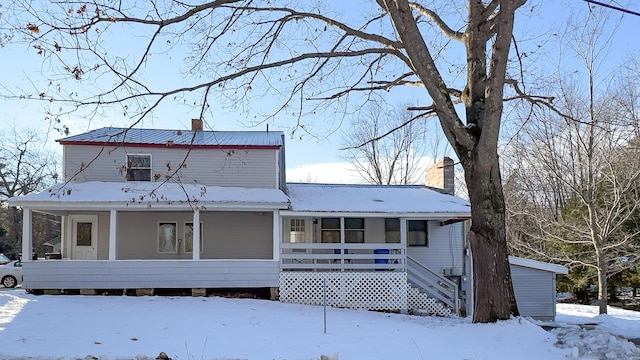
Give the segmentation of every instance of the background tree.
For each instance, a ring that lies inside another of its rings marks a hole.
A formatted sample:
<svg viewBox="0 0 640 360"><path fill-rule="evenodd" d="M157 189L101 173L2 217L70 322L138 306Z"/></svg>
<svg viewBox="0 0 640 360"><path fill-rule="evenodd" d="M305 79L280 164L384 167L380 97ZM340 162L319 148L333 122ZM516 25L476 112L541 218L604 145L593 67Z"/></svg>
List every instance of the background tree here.
<svg viewBox="0 0 640 360"><path fill-rule="evenodd" d="M190 106L186 113L197 112L196 118L214 117L217 101L227 97L234 108L242 108L250 98L269 96L270 101L253 114L260 121L269 121L276 116L293 119L292 134L315 131L313 122L342 121L357 110L375 93L398 92L397 88L410 85L422 88L418 115L437 115L442 129L463 167L471 206L472 225L468 236L474 257L474 322L488 322L518 314L511 282L505 233L505 208L497 151L506 80L514 90L514 98L527 98L507 73L516 10L527 0L458 1L437 3L433 7L405 0L378 0L369 7L362 6L356 11L338 8L349 4L305 2L294 3L274 1L264 4L247 1L212 1L194 5L179 1L164 0L155 2L113 3L109 1L78 3L13 1L11 18L30 40L33 51L44 57L49 71L47 81L36 84L37 94L27 88L27 98L51 102L56 114L80 110L79 115L100 116L113 104L136 124L164 106ZM460 104L460 114L454 104Z"/></svg>
<svg viewBox="0 0 640 360"><path fill-rule="evenodd" d="M609 276L636 265L639 244L635 239L640 233L636 220L640 198L640 152L638 127L637 100L627 96L627 89L637 87L638 83L630 84L628 75L618 71L612 74L600 74L599 69L606 58L610 33L605 32L607 19L598 11L592 11L582 25L569 25L564 46L580 61L584 68L567 73L560 70L557 76L556 98L553 109L539 109L523 127L506 152L504 164L509 167L507 186L509 210L508 220L511 244L516 252L563 262L576 270L571 274L584 283L589 276L596 277L600 314L607 311L607 280Z"/></svg>
<svg viewBox="0 0 640 360"><path fill-rule="evenodd" d="M398 184L413 184L423 179L424 173L428 164L423 158L427 148L437 149L437 141L429 144L428 137L428 126L424 119L416 120L411 112L407 110L408 105L394 107L384 106L378 102L369 102L364 110L360 112L346 133L345 138L344 158L353 165L362 179L368 183L381 185ZM388 136L382 136L389 132ZM370 139L379 139L374 141Z"/></svg>
<svg viewBox="0 0 640 360"><path fill-rule="evenodd" d="M0 147L0 203L11 197L28 194L32 192L42 190L54 183L57 177L55 156L43 148L43 142L36 130L20 130L10 129L0 135L2 139ZM20 252L22 236L22 210L15 207L8 207L4 204L0 209L1 226L7 231L0 239L0 252L14 255ZM56 217L42 214L34 215L34 238L41 241L36 245L36 250L43 251L38 246L56 235L59 231L59 224Z"/></svg>

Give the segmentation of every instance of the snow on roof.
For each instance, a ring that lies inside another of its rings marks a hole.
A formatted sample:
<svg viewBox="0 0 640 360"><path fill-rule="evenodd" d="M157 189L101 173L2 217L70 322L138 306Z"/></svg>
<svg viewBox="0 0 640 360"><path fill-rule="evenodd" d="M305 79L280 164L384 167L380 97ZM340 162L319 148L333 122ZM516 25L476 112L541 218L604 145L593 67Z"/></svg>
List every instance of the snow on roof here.
<svg viewBox="0 0 640 360"><path fill-rule="evenodd" d="M103 209L114 208L186 208L192 206L215 207L234 207L288 209L288 197L279 189L248 188L232 187L210 186L195 184L180 184L169 182L163 184L155 182L84 182L76 183L57 184L39 193L34 193L9 199L9 205L46 209L60 209L98 207Z"/></svg>
<svg viewBox="0 0 640 360"><path fill-rule="evenodd" d="M151 129L105 127L80 134L56 140L62 144L77 144L81 143L92 144L123 144L156 145L166 146L170 144L178 146L231 146L262 147L279 147L283 145L282 136L284 132L276 131L203 131Z"/></svg>
<svg viewBox="0 0 640 360"><path fill-rule="evenodd" d="M561 265L522 258L513 256L509 256L509 264L516 265L536 269L543 270L560 274L568 274L568 269Z"/></svg>
<svg viewBox="0 0 640 360"><path fill-rule="evenodd" d="M470 216L470 207L468 201L451 195L444 194L424 186L390 185L360 185L288 183L287 187L290 199L292 211L301 212L344 212L367 213L427 213L432 214L439 213L445 215Z"/></svg>

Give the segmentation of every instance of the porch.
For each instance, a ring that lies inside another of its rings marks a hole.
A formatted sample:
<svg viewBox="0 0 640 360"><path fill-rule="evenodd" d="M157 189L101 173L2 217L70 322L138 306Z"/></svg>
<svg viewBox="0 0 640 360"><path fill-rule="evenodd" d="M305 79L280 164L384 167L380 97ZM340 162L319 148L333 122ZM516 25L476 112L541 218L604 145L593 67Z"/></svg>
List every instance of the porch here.
<svg viewBox="0 0 640 360"><path fill-rule="evenodd" d="M369 243L350 244L344 243L282 243L281 247L280 260L279 293L280 301L286 302L319 305L326 304L332 306L371 310L395 310L403 312L425 313L443 316L452 316L460 313L460 283L435 272L407 254L405 244L387 243L383 244Z"/></svg>
<svg viewBox="0 0 640 360"><path fill-rule="evenodd" d="M35 290L42 289L127 289L150 288L274 288L278 286L278 262L273 260L201 260L197 261L187 260L38 260L26 262L23 268L23 288Z"/></svg>

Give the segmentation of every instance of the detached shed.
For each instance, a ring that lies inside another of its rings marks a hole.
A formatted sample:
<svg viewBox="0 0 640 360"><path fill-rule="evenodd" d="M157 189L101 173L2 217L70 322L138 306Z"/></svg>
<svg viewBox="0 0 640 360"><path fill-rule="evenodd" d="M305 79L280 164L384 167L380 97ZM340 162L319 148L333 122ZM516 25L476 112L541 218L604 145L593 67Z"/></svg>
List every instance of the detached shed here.
<svg viewBox="0 0 640 360"><path fill-rule="evenodd" d="M521 316L528 316L540 320L554 320L556 313L556 274L567 274L569 270L565 267L560 265L516 257L510 256L509 259L515 295L517 303Z"/></svg>

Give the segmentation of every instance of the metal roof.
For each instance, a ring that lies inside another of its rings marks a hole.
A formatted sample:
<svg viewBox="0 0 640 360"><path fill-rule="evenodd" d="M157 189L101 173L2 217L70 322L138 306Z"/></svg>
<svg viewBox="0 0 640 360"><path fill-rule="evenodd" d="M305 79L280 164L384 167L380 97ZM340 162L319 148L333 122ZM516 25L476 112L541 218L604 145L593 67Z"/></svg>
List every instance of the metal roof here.
<svg viewBox="0 0 640 360"><path fill-rule="evenodd" d="M393 185L364 185L291 183L287 183L287 189L291 204L291 211L298 212L329 213L341 213L418 214L436 214L447 216L453 215L468 218L470 214L470 206L468 201L451 195L444 194L423 186Z"/></svg>
<svg viewBox="0 0 640 360"><path fill-rule="evenodd" d="M106 127L56 140L62 144L98 144L102 145L111 144L170 146L192 146L201 147L220 146L243 147L271 147L275 148L283 146L283 132L279 131L202 131L182 130L154 129Z"/></svg>

